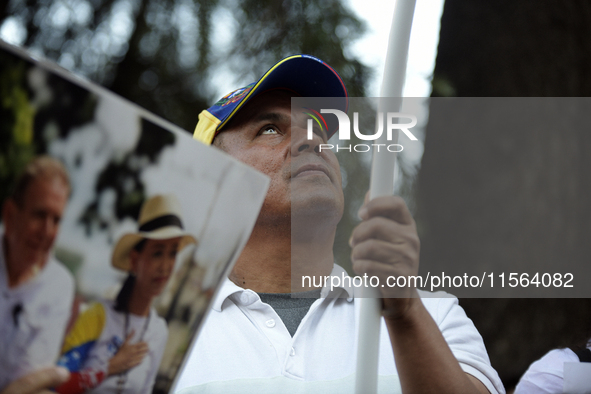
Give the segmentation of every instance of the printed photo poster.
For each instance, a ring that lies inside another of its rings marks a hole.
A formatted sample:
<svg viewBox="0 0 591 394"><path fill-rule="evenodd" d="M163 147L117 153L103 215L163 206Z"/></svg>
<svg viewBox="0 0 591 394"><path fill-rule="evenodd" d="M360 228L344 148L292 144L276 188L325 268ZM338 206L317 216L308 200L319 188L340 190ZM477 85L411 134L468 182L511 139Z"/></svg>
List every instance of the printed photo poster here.
<svg viewBox="0 0 591 394"><path fill-rule="evenodd" d="M196 334L219 283L235 261L247 241L269 186L266 177L215 149L193 140L190 134L117 96L48 62L34 58L23 50L0 42L0 204L10 200L23 172L31 162L49 157L62 164L69 179L70 189L56 237L51 242L51 257L74 279L74 295L60 285L49 290L56 299L73 300L71 316L56 326L66 328L49 333L40 328L28 334L24 343L3 341L0 345L0 370L0 386L32 371L41 360L34 347L38 336L51 335L51 342L62 344L58 352L48 356L69 367L82 384L99 384L109 392L137 386L136 392L168 393ZM17 337L27 322L28 298L3 297L0 301L0 333ZM107 377L110 362L125 346L146 341L149 349L136 366ZM123 284L131 281L126 307L149 304L149 316L134 315L118 304ZM5 246L0 262L0 286L9 294L15 293L9 285ZM15 225L4 223L4 214L0 228L4 246ZM42 267L34 272L33 282L44 276ZM173 259L173 270L164 269L166 258Z"/></svg>

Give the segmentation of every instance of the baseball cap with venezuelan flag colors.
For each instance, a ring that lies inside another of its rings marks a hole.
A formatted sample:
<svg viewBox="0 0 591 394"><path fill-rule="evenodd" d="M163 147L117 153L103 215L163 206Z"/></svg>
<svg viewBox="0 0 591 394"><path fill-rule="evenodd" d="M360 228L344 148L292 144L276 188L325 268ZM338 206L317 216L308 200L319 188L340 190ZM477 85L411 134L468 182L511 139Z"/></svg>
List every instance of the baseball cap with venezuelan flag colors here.
<svg viewBox="0 0 591 394"><path fill-rule="evenodd" d="M309 55L299 54L284 58L267 71L258 81L236 90L225 96L208 109L201 112L194 134L194 138L206 144L211 144L214 138L232 118L250 99L263 92L275 89L283 89L291 91L297 96L306 97L331 97L334 109L335 97L338 108L346 113L348 105L348 97L346 88L342 80L336 71L320 59ZM336 124L329 125L328 138L337 130Z"/></svg>

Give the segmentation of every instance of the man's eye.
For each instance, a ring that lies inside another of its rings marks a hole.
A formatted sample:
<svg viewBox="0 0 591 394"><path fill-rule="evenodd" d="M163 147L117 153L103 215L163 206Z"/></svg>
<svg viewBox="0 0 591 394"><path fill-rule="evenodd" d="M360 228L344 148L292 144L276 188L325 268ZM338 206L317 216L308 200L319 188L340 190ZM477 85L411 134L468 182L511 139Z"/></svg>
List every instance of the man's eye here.
<svg viewBox="0 0 591 394"><path fill-rule="evenodd" d="M279 132L276 128L272 127L267 127L262 130L261 135L268 135L279 134Z"/></svg>

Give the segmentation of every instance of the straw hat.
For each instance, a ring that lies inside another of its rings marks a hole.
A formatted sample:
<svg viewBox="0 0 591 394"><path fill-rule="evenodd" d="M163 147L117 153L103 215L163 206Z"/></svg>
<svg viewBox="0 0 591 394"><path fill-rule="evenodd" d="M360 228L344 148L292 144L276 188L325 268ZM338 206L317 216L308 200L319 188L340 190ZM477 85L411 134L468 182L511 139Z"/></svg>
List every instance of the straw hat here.
<svg viewBox="0 0 591 394"><path fill-rule="evenodd" d="M174 195L157 195L144 202L141 209L138 221L139 228L137 233L129 233L122 236L117 243L113 251L111 264L115 267L124 271L129 271L131 267L129 255L134 246L143 239L149 239L162 240L179 237L182 237L179 244L179 250L191 243L197 243L196 239L191 235L184 231L182 226L180 205L177 199Z"/></svg>

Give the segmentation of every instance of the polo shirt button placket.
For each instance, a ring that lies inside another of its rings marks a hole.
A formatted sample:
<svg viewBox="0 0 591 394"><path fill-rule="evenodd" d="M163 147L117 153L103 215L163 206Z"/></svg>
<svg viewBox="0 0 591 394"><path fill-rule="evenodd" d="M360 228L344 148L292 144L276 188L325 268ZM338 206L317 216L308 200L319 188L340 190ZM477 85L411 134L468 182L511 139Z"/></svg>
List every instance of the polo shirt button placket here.
<svg viewBox="0 0 591 394"><path fill-rule="evenodd" d="M274 319L270 319L265 322L265 323L267 327L271 328L275 327L276 324Z"/></svg>

